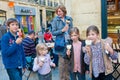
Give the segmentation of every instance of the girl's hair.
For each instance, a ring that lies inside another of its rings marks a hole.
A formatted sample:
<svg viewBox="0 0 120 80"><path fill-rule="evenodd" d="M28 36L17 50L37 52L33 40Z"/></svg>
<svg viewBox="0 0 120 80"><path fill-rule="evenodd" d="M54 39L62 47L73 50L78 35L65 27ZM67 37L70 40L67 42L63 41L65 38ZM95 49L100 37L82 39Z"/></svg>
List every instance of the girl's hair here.
<svg viewBox="0 0 120 80"><path fill-rule="evenodd" d="M56 9L55 13L56 11L56 15L58 13L58 9L62 10L64 14L64 17L67 13L67 11L64 5L59 5Z"/></svg>
<svg viewBox="0 0 120 80"><path fill-rule="evenodd" d="M96 33L97 34L99 34L99 30L97 26L93 25L92 25L88 27L86 32L86 36L88 36L89 32L92 31Z"/></svg>
<svg viewBox="0 0 120 80"><path fill-rule="evenodd" d="M70 36L74 33L75 33L80 36L80 34L79 29L77 27L73 27L70 31ZM79 37L78 39L81 41L81 38Z"/></svg>
<svg viewBox="0 0 120 80"><path fill-rule="evenodd" d="M42 53L42 50L43 52L46 48L48 51L48 48L46 44L44 43L39 43L41 44L37 44L36 48L37 56L41 56L39 55ZM41 51L41 53L40 52L38 51Z"/></svg>

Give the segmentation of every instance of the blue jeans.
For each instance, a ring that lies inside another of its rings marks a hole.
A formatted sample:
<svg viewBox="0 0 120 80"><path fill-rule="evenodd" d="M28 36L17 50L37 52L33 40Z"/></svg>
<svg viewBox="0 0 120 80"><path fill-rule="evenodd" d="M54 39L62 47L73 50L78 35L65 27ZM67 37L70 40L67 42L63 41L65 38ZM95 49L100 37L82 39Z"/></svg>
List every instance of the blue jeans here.
<svg viewBox="0 0 120 80"><path fill-rule="evenodd" d="M13 69L6 69L9 77L9 80L22 80L22 69L20 68L21 69L15 68L11 68Z"/></svg>
<svg viewBox="0 0 120 80"><path fill-rule="evenodd" d="M85 80L85 74L82 74L78 72L71 72L70 74L71 80Z"/></svg>
<svg viewBox="0 0 120 80"><path fill-rule="evenodd" d="M92 80L92 77L91 79L90 74L85 74L86 80Z"/></svg>
<svg viewBox="0 0 120 80"><path fill-rule="evenodd" d="M56 67L58 66L58 62L59 58L58 55L54 54L53 55L54 60L53 63L55 63Z"/></svg>

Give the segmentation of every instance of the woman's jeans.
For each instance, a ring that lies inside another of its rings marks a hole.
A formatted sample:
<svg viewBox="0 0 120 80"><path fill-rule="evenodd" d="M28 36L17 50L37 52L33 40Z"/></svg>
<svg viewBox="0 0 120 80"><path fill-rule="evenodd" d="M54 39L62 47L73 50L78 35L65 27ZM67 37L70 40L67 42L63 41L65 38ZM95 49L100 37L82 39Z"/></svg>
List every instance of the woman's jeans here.
<svg viewBox="0 0 120 80"><path fill-rule="evenodd" d="M22 68L14 68L10 69L6 69L9 77L9 80L22 80Z"/></svg>
<svg viewBox="0 0 120 80"><path fill-rule="evenodd" d="M54 54L53 55L54 60L53 63L55 63L56 67L58 66L58 62L59 58L58 55Z"/></svg>
<svg viewBox="0 0 120 80"><path fill-rule="evenodd" d="M70 72L70 74L71 80L85 80L85 74L82 74L78 72Z"/></svg>

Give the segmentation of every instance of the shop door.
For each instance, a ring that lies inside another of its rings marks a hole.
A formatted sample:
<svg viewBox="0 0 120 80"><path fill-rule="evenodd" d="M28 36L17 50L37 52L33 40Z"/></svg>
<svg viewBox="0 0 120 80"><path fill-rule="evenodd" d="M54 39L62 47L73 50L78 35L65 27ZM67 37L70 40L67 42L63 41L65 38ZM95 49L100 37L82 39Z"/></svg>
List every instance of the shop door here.
<svg viewBox="0 0 120 80"><path fill-rule="evenodd" d="M3 25L6 20L6 11L0 10L0 24Z"/></svg>

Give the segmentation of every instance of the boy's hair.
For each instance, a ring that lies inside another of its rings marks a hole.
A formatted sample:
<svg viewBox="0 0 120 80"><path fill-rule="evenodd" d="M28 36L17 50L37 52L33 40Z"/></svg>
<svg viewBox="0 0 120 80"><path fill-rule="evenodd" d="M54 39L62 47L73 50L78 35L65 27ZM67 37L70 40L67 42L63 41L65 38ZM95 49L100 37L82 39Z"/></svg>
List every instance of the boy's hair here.
<svg viewBox="0 0 120 80"><path fill-rule="evenodd" d="M97 34L99 34L99 30L97 26L93 25L92 25L88 27L86 32L86 36L88 36L89 32L92 31L96 33Z"/></svg>
<svg viewBox="0 0 120 80"><path fill-rule="evenodd" d="M11 23L16 22L19 24L19 21L15 18L9 18L6 23L7 26L10 26Z"/></svg>

